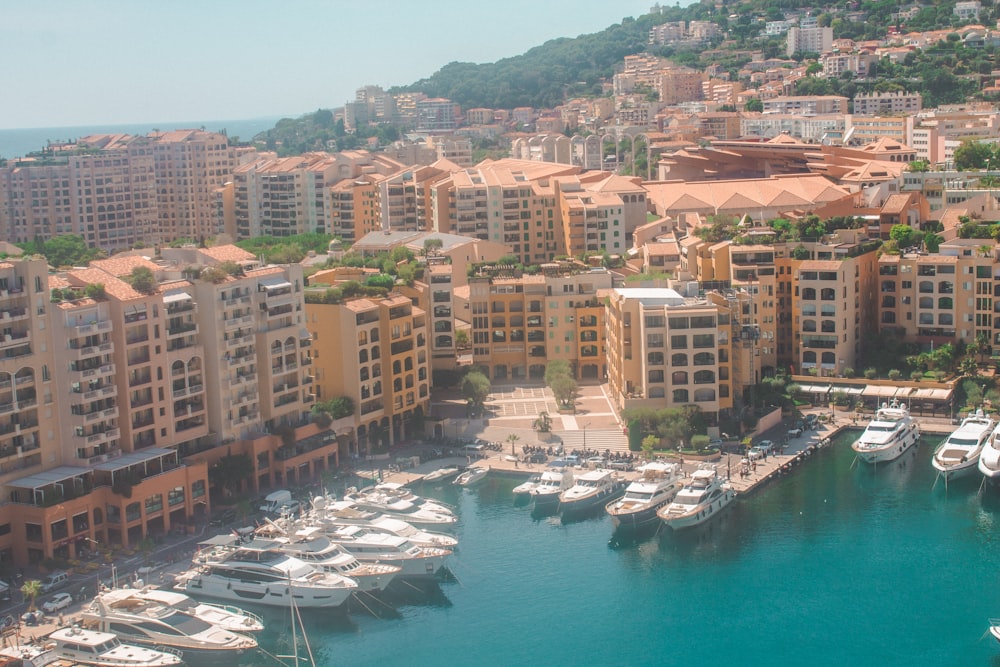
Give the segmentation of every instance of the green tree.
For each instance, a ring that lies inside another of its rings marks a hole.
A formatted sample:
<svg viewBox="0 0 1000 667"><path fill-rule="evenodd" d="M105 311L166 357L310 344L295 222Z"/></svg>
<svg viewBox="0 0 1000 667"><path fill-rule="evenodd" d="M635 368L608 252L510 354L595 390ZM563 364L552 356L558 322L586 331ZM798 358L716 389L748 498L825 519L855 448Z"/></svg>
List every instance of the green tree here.
<svg viewBox="0 0 1000 667"><path fill-rule="evenodd" d="M751 98L744 104L745 111L750 112L763 112L763 102L758 98Z"/></svg>
<svg viewBox="0 0 1000 667"><path fill-rule="evenodd" d="M654 435L648 435L642 439L641 449L643 457L647 460L652 460L654 451L659 444L659 438Z"/></svg>
<svg viewBox="0 0 1000 667"><path fill-rule="evenodd" d="M491 389L491 384L489 378L482 372L478 370L472 370L466 374L462 381L461 390L470 406L477 410L481 409L490 393Z"/></svg>
<svg viewBox="0 0 1000 667"><path fill-rule="evenodd" d="M907 163L907 171L921 173L930 171L930 165L928 161L922 160L915 160Z"/></svg>
<svg viewBox="0 0 1000 667"><path fill-rule="evenodd" d="M516 442L520 440L520 437L516 434L511 433L507 436L506 441L510 443L511 449L511 455L516 457L516 452L515 448Z"/></svg>
<svg viewBox="0 0 1000 667"><path fill-rule="evenodd" d="M88 247L85 240L80 235L66 234L55 237L44 242L40 251L46 258L51 266L55 267L74 266L86 265L90 260L97 257L96 251Z"/></svg>
<svg viewBox="0 0 1000 667"><path fill-rule="evenodd" d="M209 468L209 476L211 483L221 489L225 497L231 497L239 491L243 481L251 478L255 470L251 458L245 454L232 454L230 450Z"/></svg>
<svg viewBox="0 0 1000 667"><path fill-rule="evenodd" d="M20 591L25 599L29 601L28 611L34 611L37 597L42 593L42 583L38 580L25 580L21 587Z"/></svg>
<svg viewBox="0 0 1000 667"><path fill-rule="evenodd" d="M559 405L564 408L570 408L574 406L578 390L578 386L576 380L572 377L568 375L561 375L554 378L549 385Z"/></svg>
<svg viewBox="0 0 1000 667"><path fill-rule="evenodd" d="M132 271L127 280L135 290L145 294L151 294L155 292L157 287L157 281L151 269L145 266L136 266Z"/></svg>
<svg viewBox="0 0 1000 667"><path fill-rule="evenodd" d="M913 245L918 234L910 225L900 224L891 226L890 233L890 239L895 240L899 248L905 248Z"/></svg>
<svg viewBox="0 0 1000 667"><path fill-rule="evenodd" d="M990 161L994 154L993 150L989 145L982 142L970 140L965 140L954 152L954 161L956 170L984 169Z"/></svg>

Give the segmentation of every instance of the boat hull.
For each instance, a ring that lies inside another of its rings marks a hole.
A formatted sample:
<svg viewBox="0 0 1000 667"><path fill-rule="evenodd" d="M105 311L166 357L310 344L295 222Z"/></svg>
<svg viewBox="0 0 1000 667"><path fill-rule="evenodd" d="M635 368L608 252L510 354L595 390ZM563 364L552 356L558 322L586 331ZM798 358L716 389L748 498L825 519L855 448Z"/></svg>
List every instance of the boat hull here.
<svg viewBox="0 0 1000 667"><path fill-rule="evenodd" d="M648 525L658 520L657 511L669 502L669 499L665 499L657 503L649 505L635 511L623 512L613 512L608 509L614 528L634 528Z"/></svg>
<svg viewBox="0 0 1000 667"><path fill-rule="evenodd" d="M614 485L600 489L589 495L577 498L567 500L560 498L560 503L559 508L564 517L576 515L588 512L594 509L620 497L625 491L625 483L618 481Z"/></svg>
<svg viewBox="0 0 1000 667"><path fill-rule="evenodd" d="M945 466L940 464L936 459L932 460L932 465L945 480L949 481L968 476L977 471L978 467L979 457L976 457L960 464Z"/></svg>
<svg viewBox="0 0 1000 667"><path fill-rule="evenodd" d="M693 527L704 523L721 513L735 498L735 492L729 489L724 495L706 506L699 506L685 513L669 513L661 511L658 515L665 525L674 530L680 530Z"/></svg>
<svg viewBox="0 0 1000 667"><path fill-rule="evenodd" d="M919 439L919 431L916 428L906 433L900 440L885 446L869 448L859 447L857 442L852 447L858 456L863 462L871 464L885 463L897 459L912 447L916 445Z"/></svg>
<svg viewBox="0 0 1000 667"><path fill-rule="evenodd" d="M185 592L191 595L235 602L247 603L288 608L291 603L288 584L274 583L265 586L226 579L210 575L195 574L183 584ZM343 606L357 588L334 588L319 590L313 590L292 584L291 588L296 605L301 608L324 608L335 609Z"/></svg>

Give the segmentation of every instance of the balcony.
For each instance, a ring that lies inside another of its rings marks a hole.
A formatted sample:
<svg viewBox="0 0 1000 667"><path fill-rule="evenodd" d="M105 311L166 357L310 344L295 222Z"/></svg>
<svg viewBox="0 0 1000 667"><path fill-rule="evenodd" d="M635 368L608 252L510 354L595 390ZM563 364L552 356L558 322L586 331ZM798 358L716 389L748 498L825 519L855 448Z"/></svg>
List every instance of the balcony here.
<svg viewBox="0 0 1000 667"><path fill-rule="evenodd" d="M71 327L72 335L77 337L89 335L102 332L108 332L112 330L113 326L111 320L104 320L104 321L82 324L75 327Z"/></svg>
<svg viewBox="0 0 1000 667"><path fill-rule="evenodd" d="M186 323L167 328L167 338L189 334L195 334L197 331L197 323Z"/></svg>

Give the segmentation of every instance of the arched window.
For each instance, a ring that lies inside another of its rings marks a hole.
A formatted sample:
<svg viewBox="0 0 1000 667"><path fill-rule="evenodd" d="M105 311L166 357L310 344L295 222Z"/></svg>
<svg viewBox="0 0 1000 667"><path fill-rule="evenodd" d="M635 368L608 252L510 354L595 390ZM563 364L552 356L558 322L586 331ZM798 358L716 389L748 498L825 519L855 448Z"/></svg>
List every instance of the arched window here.
<svg viewBox="0 0 1000 667"><path fill-rule="evenodd" d="M808 319L810 320L803 320L802 325L802 330L805 332L816 332L817 328L815 320Z"/></svg>
<svg viewBox="0 0 1000 667"><path fill-rule="evenodd" d="M705 402L712 402L716 400L716 393L715 389L703 388L695 390L694 395L694 400L696 403Z"/></svg>
<svg viewBox="0 0 1000 667"><path fill-rule="evenodd" d="M918 291L921 293L934 293L934 285L932 281L920 281L918 285Z"/></svg>
<svg viewBox="0 0 1000 667"><path fill-rule="evenodd" d="M359 351L359 363L366 363L369 357L367 349L363 349Z"/></svg>
<svg viewBox="0 0 1000 667"><path fill-rule="evenodd" d="M715 354L710 352L699 352L694 355L693 362L695 366L715 365Z"/></svg>
<svg viewBox="0 0 1000 667"><path fill-rule="evenodd" d="M822 352L822 364L829 365L833 365L836 361L836 357L834 352Z"/></svg>
<svg viewBox="0 0 1000 667"><path fill-rule="evenodd" d="M689 393L687 389L674 389L673 392L673 397L672 399L674 403L689 403Z"/></svg>
<svg viewBox="0 0 1000 667"><path fill-rule="evenodd" d="M413 369L413 359L410 357L408 357L404 359L404 369L405 371L409 371Z"/></svg>
<svg viewBox="0 0 1000 667"><path fill-rule="evenodd" d="M365 381L369 379L369 370L367 366L360 368L359 377L361 381Z"/></svg>
<svg viewBox="0 0 1000 667"><path fill-rule="evenodd" d="M919 297L918 304L919 308L924 309L928 309L933 308L934 301L933 297Z"/></svg>
<svg viewBox="0 0 1000 667"><path fill-rule="evenodd" d="M835 300L836 296L836 290L832 288L823 288L820 292L820 296L821 300L828 301Z"/></svg>
<svg viewBox="0 0 1000 667"><path fill-rule="evenodd" d="M688 373L683 371L674 371L671 376L671 383L675 385L680 385L688 383Z"/></svg>
<svg viewBox="0 0 1000 667"><path fill-rule="evenodd" d="M663 352L649 352L647 355L647 363L654 365L662 365L664 360Z"/></svg>
<svg viewBox="0 0 1000 667"><path fill-rule="evenodd" d="M683 367L688 365L688 358L686 354L682 353L676 353L671 356L671 366L679 367Z"/></svg>
<svg viewBox="0 0 1000 667"><path fill-rule="evenodd" d="M802 289L802 300L816 300L816 292L815 288L808 287Z"/></svg>
<svg viewBox="0 0 1000 667"><path fill-rule="evenodd" d="M815 364L817 360L816 352L808 350L803 353L803 363L808 364Z"/></svg>
<svg viewBox="0 0 1000 667"><path fill-rule="evenodd" d="M392 364L392 370L393 374L398 374L402 371L401 363L399 360L395 360Z"/></svg>
<svg viewBox="0 0 1000 667"><path fill-rule="evenodd" d="M823 320L821 324L821 331L825 333L834 333L836 330L835 320Z"/></svg>
<svg viewBox="0 0 1000 667"><path fill-rule="evenodd" d="M953 299L950 297L940 297L938 300L938 308L941 309L949 310L953 308Z"/></svg>
<svg viewBox="0 0 1000 667"><path fill-rule="evenodd" d="M714 371L706 370L695 371L693 378L695 384L714 384L715 380L715 375Z"/></svg>

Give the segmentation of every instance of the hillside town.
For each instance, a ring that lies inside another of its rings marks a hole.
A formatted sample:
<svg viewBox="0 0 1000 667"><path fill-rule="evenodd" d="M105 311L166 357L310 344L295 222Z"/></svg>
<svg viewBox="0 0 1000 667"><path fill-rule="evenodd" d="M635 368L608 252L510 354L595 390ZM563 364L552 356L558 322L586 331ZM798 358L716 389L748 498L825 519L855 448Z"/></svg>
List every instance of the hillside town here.
<svg viewBox="0 0 1000 667"><path fill-rule="evenodd" d="M362 147L337 151L333 145L290 156L268 139L240 143L202 128L85 136L5 160L0 172L0 481L0 562L21 566L77 559L95 544L134 547L151 536L186 530L212 514L212 498L305 484L348 464L419 439L447 438L482 417L484 396L471 396L466 413L444 415L432 399L474 368L494 386L545 384L547 367L564 363L574 383L599 385L617 414L615 430L627 431L627 411L694 407L712 439L741 431L767 399L761 384L780 375L820 406L839 393L876 403L903 390L916 411L951 417L960 384L944 377L940 349L973 361L965 374L990 374L1000 343L1000 182L995 174L1000 110L988 97L1000 92L1000 71L973 72L977 99L927 108L922 93L892 88L853 95L801 94L801 81L861 79L931 48L986 50L1000 46L1000 26L981 25L982 4L975 0L954 3L955 27L919 33L893 29L879 40L837 39L823 12L792 12L779 21L753 17L771 39L787 41L784 53L745 52L737 69L711 63L735 57L717 21L663 22L649 31L649 48L696 46L701 67L649 53L627 55L596 96L573 98L554 108L463 108L452 100L367 85L328 118L350 136L381 125L400 129L396 141L368 133ZM283 262L239 247L254 238L294 239L325 234L326 247ZM75 236L100 257L61 265L45 252L45 242ZM905 361L902 348L940 356ZM566 418L554 430L581 430L587 426ZM549 415L531 414L528 422L544 425ZM903 27L916 6L896 17ZM843 18L865 22L858 9Z"/></svg>

